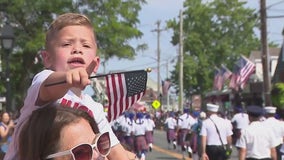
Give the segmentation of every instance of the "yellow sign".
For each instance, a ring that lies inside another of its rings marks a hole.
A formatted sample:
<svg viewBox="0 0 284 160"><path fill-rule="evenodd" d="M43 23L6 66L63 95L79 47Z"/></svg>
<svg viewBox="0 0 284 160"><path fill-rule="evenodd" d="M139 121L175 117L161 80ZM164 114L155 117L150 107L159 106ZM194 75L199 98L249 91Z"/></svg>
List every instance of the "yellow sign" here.
<svg viewBox="0 0 284 160"><path fill-rule="evenodd" d="M158 100L154 100L152 103L152 107L155 109L156 109L160 108L161 104Z"/></svg>

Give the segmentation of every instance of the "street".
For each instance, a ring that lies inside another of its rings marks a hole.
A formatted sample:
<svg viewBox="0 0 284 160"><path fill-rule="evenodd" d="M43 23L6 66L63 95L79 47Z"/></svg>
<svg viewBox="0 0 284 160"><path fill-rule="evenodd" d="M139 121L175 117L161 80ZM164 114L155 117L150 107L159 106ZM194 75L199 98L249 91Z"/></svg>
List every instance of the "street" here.
<svg viewBox="0 0 284 160"><path fill-rule="evenodd" d="M161 130L155 130L154 133L154 142L153 151L147 153L146 158L148 160L181 160L183 156L182 155L181 149L178 147L174 151L171 145L169 150L168 147L168 145L166 139L166 132ZM233 152L231 158L231 160L237 160L238 158L237 154L237 150L234 148L233 147ZM186 158L186 160L191 160L191 158ZM185 157L189 155L185 154Z"/></svg>

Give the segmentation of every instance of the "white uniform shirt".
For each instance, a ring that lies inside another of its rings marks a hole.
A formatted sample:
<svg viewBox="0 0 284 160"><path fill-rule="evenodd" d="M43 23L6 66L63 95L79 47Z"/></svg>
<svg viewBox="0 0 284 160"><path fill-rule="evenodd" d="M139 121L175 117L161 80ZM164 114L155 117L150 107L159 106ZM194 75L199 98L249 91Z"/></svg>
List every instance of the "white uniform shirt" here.
<svg viewBox="0 0 284 160"><path fill-rule="evenodd" d="M232 135L233 133L230 126L228 124L225 119L224 119L220 117L215 114L214 114L202 122L202 125L200 133L201 136L207 136L206 141L206 145L222 145L218 134L216 130L216 128L214 124L215 123L219 131L220 135L221 138L224 145L227 144L227 137ZM214 123L209 119L211 118L214 122Z"/></svg>
<svg viewBox="0 0 284 160"><path fill-rule="evenodd" d="M145 120L147 123L147 131L153 131L154 127L155 129L155 124L153 120L149 118L150 119L145 119Z"/></svg>
<svg viewBox="0 0 284 160"><path fill-rule="evenodd" d="M134 124L134 136L138 136L145 135L145 133L147 130L147 123L145 119L137 119Z"/></svg>
<svg viewBox="0 0 284 160"><path fill-rule="evenodd" d="M24 123L26 122L33 111L44 106L36 106L34 105L37 99L39 92L40 87L42 83L53 71L49 70L43 70L34 77L31 85L28 90L27 95L24 102L24 105L21 110L21 114L16 125L12 140L9 146L8 151L5 156L5 160L16 159L18 147L18 139L20 131ZM98 127L101 133L108 132L110 133L111 141L111 145L113 146L119 143L118 139L114 134L109 123L104 114L103 107L100 103L95 102L89 95L82 93L82 98L77 97L73 92L70 91L55 103L62 103L68 106L75 108L79 108L88 112L89 114L94 115L94 118L98 125Z"/></svg>
<svg viewBox="0 0 284 160"><path fill-rule="evenodd" d="M267 119L263 121L264 125L266 125L268 129L269 127L270 129L273 133L278 142L278 146L280 144L282 144L284 135L284 122L282 121L280 121L273 117L271 117L267 118Z"/></svg>
<svg viewBox="0 0 284 160"><path fill-rule="evenodd" d="M178 122L178 127L180 127L182 129L191 129L191 126L195 124L197 121L196 119L195 119L190 115L186 113L185 113L179 117Z"/></svg>
<svg viewBox="0 0 284 160"><path fill-rule="evenodd" d="M270 158L271 156L270 149L278 145L276 144L278 143L271 130L267 129L263 122L258 121L254 121L256 122L253 122L247 127L241 131L241 137L237 140L236 145L238 147L246 149L246 158L257 158L255 159Z"/></svg>
<svg viewBox="0 0 284 160"><path fill-rule="evenodd" d="M249 121L248 114L246 113L238 113L234 115L231 120L232 124L234 122L236 122L236 128L238 129L242 129L248 126L249 125Z"/></svg>
<svg viewBox="0 0 284 160"><path fill-rule="evenodd" d="M131 118L126 118L126 120L124 124L124 128L123 126L125 133L126 136L131 136L133 134L134 130L134 122L135 124L134 120L129 119Z"/></svg>
<svg viewBox="0 0 284 160"><path fill-rule="evenodd" d="M177 127L177 123L176 119L172 117L169 117L165 120L164 124L166 124L169 130L170 129L175 129Z"/></svg>

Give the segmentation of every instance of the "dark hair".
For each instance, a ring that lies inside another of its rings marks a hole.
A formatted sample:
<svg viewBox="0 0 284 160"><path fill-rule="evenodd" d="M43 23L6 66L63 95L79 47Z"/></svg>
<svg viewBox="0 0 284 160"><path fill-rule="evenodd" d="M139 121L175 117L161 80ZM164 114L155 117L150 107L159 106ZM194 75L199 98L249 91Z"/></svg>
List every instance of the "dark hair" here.
<svg viewBox="0 0 284 160"><path fill-rule="evenodd" d="M88 121L93 130L95 134L99 133L98 125L92 117L88 115L88 113L82 110L65 107L54 105L48 105L50 106L43 107L32 112L32 114L22 128L19 138L19 159L22 160L32 159L35 160L45 159L46 156L57 151L59 146L58 145L61 130L66 126L72 123L76 123L82 118Z"/></svg>

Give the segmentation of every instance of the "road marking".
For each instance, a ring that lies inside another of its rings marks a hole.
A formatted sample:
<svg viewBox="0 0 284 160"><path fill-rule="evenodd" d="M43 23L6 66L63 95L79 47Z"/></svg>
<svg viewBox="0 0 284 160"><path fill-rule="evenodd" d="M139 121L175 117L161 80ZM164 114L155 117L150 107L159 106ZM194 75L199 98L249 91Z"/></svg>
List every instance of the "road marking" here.
<svg viewBox="0 0 284 160"><path fill-rule="evenodd" d="M174 152L164 149L161 148L157 146L153 145L153 149L159 152L161 152L169 155L179 159L183 159L182 154L181 154ZM191 158L185 157L185 159L183 160L193 160Z"/></svg>

